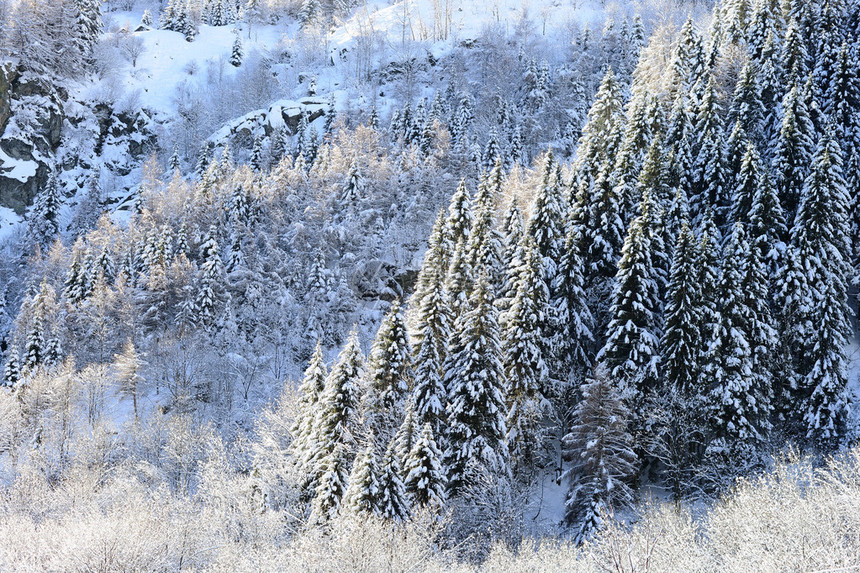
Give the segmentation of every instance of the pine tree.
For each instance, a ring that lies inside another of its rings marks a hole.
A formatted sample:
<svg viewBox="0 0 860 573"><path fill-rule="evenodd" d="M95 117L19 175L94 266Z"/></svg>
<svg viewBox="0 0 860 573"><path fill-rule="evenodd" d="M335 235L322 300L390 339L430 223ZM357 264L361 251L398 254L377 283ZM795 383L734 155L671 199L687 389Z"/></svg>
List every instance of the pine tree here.
<svg viewBox="0 0 860 573"><path fill-rule="evenodd" d="M508 389L507 442L511 457L518 468L529 467L540 454L542 437L539 426L546 404L546 397L554 390L548 382L548 375L544 325L548 322L549 304L549 292L541 276L542 265L536 242L527 234L524 238L524 258L516 284L516 292L511 307L504 315L502 321L504 325L502 347L504 372L509 384Z"/></svg>
<svg viewBox="0 0 860 573"><path fill-rule="evenodd" d="M713 424L716 437L729 446L736 442L754 445L762 439L762 426L765 422L766 411L760 403L756 385L758 379L753 369L753 350L749 336L751 314L743 288L746 262L749 256L749 247L743 225L736 223L724 254L719 290L721 303L720 321L711 341L706 360L704 375L709 384Z"/></svg>
<svg viewBox="0 0 860 573"><path fill-rule="evenodd" d="M594 374L594 378L582 387L582 399L577 408L574 425L570 433L563 440L564 457L572 464L568 472L570 488L566 504L566 522L577 527L576 542L581 543L589 539L599 530L615 508L621 508L632 503L633 493L630 484L636 474L637 457L632 448L633 440L627 429L628 411L623 402L619 388L611 379L607 370L599 367Z"/></svg>
<svg viewBox="0 0 860 573"><path fill-rule="evenodd" d="M448 393L447 415L448 419L447 446L444 463L449 469L449 493L455 495L463 490L471 481L473 471L487 470L492 473L503 475L507 473L508 452L505 443L506 432L504 393L505 377L502 363L496 310L490 298L486 277L481 276L469 301L469 310L457 319L445 372L445 380Z"/></svg>
<svg viewBox="0 0 860 573"><path fill-rule="evenodd" d="M442 453L436 443L432 426L428 423L422 426L420 435L408 455L404 463L404 472L406 476L404 483L405 491L410 496L414 506L439 509L444 506L446 499L446 486L447 482L442 463Z"/></svg>
<svg viewBox="0 0 860 573"><path fill-rule="evenodd" d="M319 525L323 525L336 518L339 513L342 501L346 492L348 461L346 453L346 446L342 443L336 443L331 451L326 454L320 461L320 473L315 490L316 494L311 504L310 523Z"/></svg>
<svg viewBox="0 0 860 573"><path fill-rule="evenodd" d="M387 443L392 437L404 405L404 400L412 382L411 350L407 335L404 318L399 301L394 301L380 326L371 349L368 367L369 381L363 404L364 417L367 429L383 443Z"/></svg>
<svg viewBox="0 0 860 573"><path fill-rule="evenodd" d="M244 51L241 38L238 29L234 29L235 36L229 61L235 67L240 67L244 59Z"/></svg>
<svg viewBox="0 0 860 573"><path fill-rule="evenodd" d="M8 387L14 387L21 379L21 371L17 349L13 344L8 352L8 355L4 370L2 385Z"/></svg>
<svg viewBox="0 0 860 573"><path fill-rule="evenodd" d="M670 392L681 392L688 395L695 393L701 352L701 295L697 278L697 251L694 237L686 221L682 226L675 245L672 265L661 345L662 355L662 370L666 384Z"/></svg>
<svg viewBox="0 0 860 573"><path fill-rule="evenodd" d="M393 521L404 521L409 519L411 512L401 476L403 472L399 460L394 451L395 445L393 441L387 448L380 469L378 506L382 518Z"/></svg>
<svg viewBox="0 0 860 573"><path fill-rule="evenodd" d="M316 416L325 387L325 382L328 374L323 355L321 342L318 341L299 388L299 398L296 417L290 432L292 436L291 451L301 466L311 461L313 446L312 442L315 438L314 434L316 430Z"/></svg>
<svg viewBox="0 0 860 573"><path fill-rule="evenodd" d="M355 515L380 515L380 510L378 505L379 489L378 478L379 470L377 469L375 447L371 442L356 458L349 479L349 483L344 495L343 502L344 508Z"/></svg>
<svg viewBox="0 0 860 573"><path fill-rule="evenodd" d="M640 395L654 383L657 373L659 335L657 323L660 300L655 270L651 258L651 244L645 227L646 221L645 216L639 216L631 224L618 266L618 271L611 301L610 321L607 331L607 339L596 360L606 366L609 375L627 382L631 386L627 389L635 395Z"/></svg>

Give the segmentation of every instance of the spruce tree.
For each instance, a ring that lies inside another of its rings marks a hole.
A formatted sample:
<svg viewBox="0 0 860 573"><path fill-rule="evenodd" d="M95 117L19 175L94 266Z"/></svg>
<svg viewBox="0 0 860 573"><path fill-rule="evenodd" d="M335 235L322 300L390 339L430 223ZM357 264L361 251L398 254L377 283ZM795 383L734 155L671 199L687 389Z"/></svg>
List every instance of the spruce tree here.
<svg viewBox="0 0 860 573"><path fill-rule="evenodd" d="M297 462L302 465L307 464L310 460L313 444L311 443L315 438L317 412L325 387L325 383L327 376L327 370L320 341L318 341L299 388L299 397L296 418L290 430L292 436L291 451L297 458Z"/></svg>
<svg viewBox="0 0 860 573"><path fill-rule="evenodd" d="M395 521L404 521L410 518L411 511L402 478L402 469L400 465L400 461L395 453L395 445L393 441L387 448L380 469L378 507L381 515L384 519Z"/></svg>
<svg viewBox="0 0 860 573"><path fill-rule="evenodd" d="M642 215L632 222L622 252L611 300L610 322L608 326L606 342L597 357L597 361L606 366L608 374L613 377L627 382L632 397L641 394L656 381L656 369L659 358L658 352L659 338L657 321L660 301L655 271L651 258L651 246L645 226L646 220Z"/></svg>
<svg viewBox="0 0 860 573"><path fill-rule="evenodd" d="M21 369L17 349L13 344L8 352L8 356L5 364L2 385L8 387L14 387L21 379Z"/></svg>
<svg viewBox="0 0 860 573"><path fill-rule="evenodd" d="M493 474L504 475L508 472L508 453L505 441L507 430L505 420L506 409L504 398L505 377L501 357L497 312L490 297L486 276L481 276L469 301L469 310L457 319L445 372L445 380L448 393L447 416L447 449L445 453L445 464L449 469L449 493L456 495L469 485L474 476L472 472L486 470Z"/></svg>
<svg viewBox="0 0 860 573"><path fill-rule="evenodd" d="M711 340L703 375L711 388L710 395L713 429L721 444L728 446L739 443L755 446L762 438L762 427L765 422L766 411L762 409L756 386L758 379L754 371L753 349L749 338L750 318L751 310L746 306L747 298L742 289L750 247L742 223L736 223L724 254L719 290L721 303L720 320Z"/></svg>
<svg viewBox="0 0 860 573"><path fill-rule="evenodd" d="M365 360L359 345L357 331L354 327L347 342L340 353L337 362L325 381L325 388L317 406L316 429L308 445L308 456L313 468L312 476L318 484L323 473L331 470L326 465L335 451L339 449L339 456L347 459L338 460L338 464L347 463L350 458L350 451L357 442L360 434L359 408L360 404L360 385L364 375Z"/></svg>
<svg viewBox="0 0 860 573"><path fill-rule="evenodd" d="M234 32L235 38L232 46L231 55L229 61L235 67L241 66L244 58L244 51L241 38L237 28Z"/></svg>
<svg viewBox="0 0 860 573"><path fill-rule="evenodd" d="M524 238L524 260L519 272L515 294L511 307L503 318L504 327L502 348L504 372L509 383L507 394L508 409L507 422L507 442L511 457L518 468L527 467L534 462L540 454L542 439L539 426L545 407L546 396L551 395L554 390L548 382L548 372L544 328L550 311L548 290L541 276L541 259L534 239L527 234Z"/></svg>
<svg viewBox="0 0 860 573"><path fill-rule="evenodd" d="M701 295L697 278L697 250L694 237L686 221L682 226L675 245L672 265L661 345L662 357L662 370L668 391L692 394L696 389L701 350Z"/></svg>
<svg viewBox="0 0 860 573"><path fill-rule="evenodd" d="M413 379L410 347L403 314L398 300L394 300L377 333L371 349L368 366L369 379L366 392L363 399L363 409L366 427L370 433L385 443L391 439L404 406L404 401Z"/></svg>
<svg viewBox="0 0 860 573"><path fill-rule="evenodd" d="M376 455L374 443L370 443L356 458L349 478L349 482L344 494L343 503L345 509L355 515L380 515L380 510L378 504L379 491L378 476L379 471L376 462Z"/></svg>
<svg viewBox="0 0 860 573"><path fill-rule="evenodd" d="M348 476L348 459L346 453L346 446L342 443L336 443L333 447L319 462L320 469L315 492L315 496L311 504L310 523L318 525L325 525L337 517L346 491Z"/></svg>
<svg viewBox="0 0 860 573"><path fill-rule="evenodd" d="M813 325L810 355L812 366L804 381L804 386L812 391L806 403L804 420L807 430L806 436L824 446L832 447L837 445L846 432L846 423L849 407L845 353L846 340L844 322L844 311L839 291L831 277L824 286L820 303L813 314Z"/></svg>
<svg viewBox="0 0 860 573"><path fill-rule="evenodd" d="M580 138L574 170L579 183L593 180L597 175L597 170L600 166L602 158L615 156L625 122L620 82L610 67L604 76L588 114L587 120Z"/></svg>
<svg viewBox="0 0 860 573"><path fill-rule="evenodd" d="M637 472L637 457L633 450L633 440L627 429L627 422L630 415L621 397L621 391L618 385L610 376L607 370L599 367L590 381L581 388L583 397L576 410L574 426L562 442L564 457L572 464L568 472L570 487L566 503L566 522L576 528L575 541L581 543L591 538L611 515L614 509L619 509L633 503L633 492L630 485Z"/></svg>
<svg viewBox="0 0 860 573"><path fill-rule="evenodd" d="M439 509L444 506L446 499L446 488L447 482L445 473L442 463L442 453L435 440L432 426L428 423L422 426L420 434L404 463L404 472L406 476L404 482L405 491L411 498L413 506Z"/></svg>
<svg viewBox="0 0 860 573"><path fill-rule="evenodd" d="M752 143L748 141L739 170L736 178L732 202L732 222L749 223L753 200L757 190L762 169L758 152Z"/></svg>

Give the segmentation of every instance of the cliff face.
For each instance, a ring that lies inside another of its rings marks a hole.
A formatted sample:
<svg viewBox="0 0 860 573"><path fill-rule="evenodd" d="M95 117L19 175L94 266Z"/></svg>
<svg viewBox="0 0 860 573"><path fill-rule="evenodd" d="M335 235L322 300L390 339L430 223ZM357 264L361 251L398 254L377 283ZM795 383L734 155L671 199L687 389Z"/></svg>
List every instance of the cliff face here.
<svg viewBox="0 0 860 573"><path fill-rule="evenodd" d="M5 67L0 66L0 135L1 137L11 116L11 91L10 82L7 76L8 72Z"/></svg>
<svg viewBox="0 0 860 573"><path fill-rule="evenodd" d="M158 146L151 121L143 110L117 112L105 103L75 100L63 87L41 76L8 66L0 69L0 204L22 214L45 185L52 170L56 169L61 176L65 194L72 195L83 185L92 169L102 166L115 175L124 177ZM103 153L110 159L99 159Z"/></svg>

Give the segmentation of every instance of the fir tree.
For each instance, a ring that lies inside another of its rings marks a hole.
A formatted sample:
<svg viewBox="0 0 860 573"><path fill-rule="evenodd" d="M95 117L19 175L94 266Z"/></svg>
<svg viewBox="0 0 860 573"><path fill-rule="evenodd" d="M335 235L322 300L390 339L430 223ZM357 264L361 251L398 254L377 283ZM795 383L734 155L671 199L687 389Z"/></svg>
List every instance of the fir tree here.
<svg viewBox="0 0 860 573"><path fill-rule="evenodd" d="M501 356L496 310L490 298L486 277L481 276L469 301L469 310L457 319L449 355L445 370L449 401L447 407L448 426L447 431L448 448L445 453L445 464L449 469L449 492L454 495L462 491L473 479L472 472L484 469L496 474L506 475L508 454L505 440L506 432L504 394L505 379Z"/></svg>
<svg viewBox="0 0 860 573"><path fill-rule="evenodd" d="M410 496L414 506L440 509L445 503L447 482L442 463L442 453L436 443L432 426L428 423L422 426L420 435L409 453L404 464L404 472L406 476L404 485L406 493Z"/></svg>
<svg viewBox="0 0 860 573"><path fill-rule="evenodd" d="M378 470L376 460L375 445L372 443L356 457L349 479L349 483L344 494L343 504L345 509L356 515L380 515L380 510L377 504L379 495Z"/></svg>
<svg viewBox="0 0 860 573"><path fill-rule="evenodd" d="M528 467L540 455L541 441L539 426L545 407L545 397L554 390L548 383L548 371L546 362L544 326L548 321L549 303L549 292L541 276L542 267L537 245L531 236L525 235L524 240L524 257L516 285L516 292L511 307L503 317L503 363L505 375L509 382L508 391L507 442L511 457L518 467Z"/></svg>
<svg viewBox="0 0 860 573"><path fill-rule="evenodd" d="M633 494L630 484L636 473L637 457L632 448L633 440L627 429L628 411L623 402L618 386L611 380L607 371L598 367L593 379L582 387L583 397L577 408L574 426L562 443L565 459L572 463L568 473L570 480L570 489L566 504L566 521L577 528L575 539L579 544L591 538L610 516L613 510L631 504L633 500Z"/></svg>
<svg viewBox="0 0 860 573"><path fill-rule="evenodd" d="M697 251L694 237L686 221L682 226L675 245L661 345L662 353L662 370L669 392L681 392L688 395L693 394L698 377L701 349L701 314L700 303L701 295L697 278Z"/></svg>
<svg viewBox="0 0 860 573"><path fill-rule="evenodd" d="M367 391L364 397L363 411L368 430L385 444L391 439L407 393L412 381L411 349L408 341L404 318L399 302L394 300L379 329L371 349L368 367L369 379Z"/></svg>
<svg viewBox="0 0 860 573"><path fill-rule="evenodd" d="M395 445L393 441L388 447L384 456L380 469L378 506L381 516L385 519L395 521L404 521L408 519L411 513L402 478L402 471L399 460L394 451Z"/></svg>

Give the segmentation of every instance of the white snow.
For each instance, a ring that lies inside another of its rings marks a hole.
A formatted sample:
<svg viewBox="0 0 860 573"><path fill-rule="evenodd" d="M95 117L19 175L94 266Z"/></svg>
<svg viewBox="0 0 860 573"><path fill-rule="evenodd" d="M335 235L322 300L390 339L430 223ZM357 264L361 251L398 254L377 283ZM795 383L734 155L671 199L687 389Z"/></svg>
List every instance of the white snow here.
<svg viewBox="0 0 860 573"><path fill-rule="evenodd" d="M0 149L0 172L4 177L17 180L21 182L25 182L35 175L39 165L34 161L29 161L17 160L10 157Z"/></svg>

